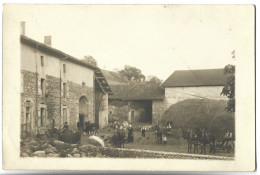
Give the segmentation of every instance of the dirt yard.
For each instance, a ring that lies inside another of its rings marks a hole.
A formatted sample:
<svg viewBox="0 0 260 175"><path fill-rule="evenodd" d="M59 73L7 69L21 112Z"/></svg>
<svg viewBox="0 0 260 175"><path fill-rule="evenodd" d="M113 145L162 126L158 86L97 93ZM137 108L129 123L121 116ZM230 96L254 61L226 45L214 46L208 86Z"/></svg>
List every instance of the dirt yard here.
<svg viewBox="0 0 260 175"><path fill-rule="evenodd" d="M188 147L188 143L184 140L179 141L177 138L169 137L167 137L167 144L160 144L155 141L155 136L153 131L152 130L148 131L146 131L146 136L142 138L141 131L135 127L134 132L134 142L132 143L127 143L125 144L125 148L132 149L150 150L159 151L172 152L183 153L187 153ZM223 156L233 157L235 153L229 153L226 151L218 150L217 149L216 154L209 153L209 148L206 148L206 152L208 155ZM113 128L107 128L99 130L98 136L103 137L112 136L114 132ZM200 149L199 152L200 154Z"/></svg>

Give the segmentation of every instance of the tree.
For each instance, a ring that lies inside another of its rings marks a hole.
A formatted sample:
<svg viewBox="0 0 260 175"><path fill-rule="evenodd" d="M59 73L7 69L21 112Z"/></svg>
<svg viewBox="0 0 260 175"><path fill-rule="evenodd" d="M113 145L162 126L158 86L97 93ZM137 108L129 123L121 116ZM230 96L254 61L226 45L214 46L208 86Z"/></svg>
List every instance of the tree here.
<svg viewBox="0 0 260 175"><path fill-rule="evenodd" d="M88 64L95 66L97 66L97 62L92 56L88 55L87 56L83 56L85 57L81 60L87 63Z"/></svg>
<svg viewBox="0 0 260 175"><path fill-rule="evenodd" d="M154 76L147 82L150 83L161 84L162 82L162 80L155 76Z"/></svg>
<svg viewBox="0 0 260 175"><path fill-rule="evenodd" d="M226 65L224 69L224 74L228 76L227 77L226 83L221 93L221 95L227 96L229 100L228 101L227 105L226 110L234 113L235 111L235 67L236 66L228 64L230 65Z"/></svg>
<svg viewBox="0 0 260 175"><path fill-rule="evenodd" d="M138 82L145 81L145 77L142 73L140 69L126 65L125 65L124 69L119 71L119 73L122 77L128 79L126 80Z"/></svg>

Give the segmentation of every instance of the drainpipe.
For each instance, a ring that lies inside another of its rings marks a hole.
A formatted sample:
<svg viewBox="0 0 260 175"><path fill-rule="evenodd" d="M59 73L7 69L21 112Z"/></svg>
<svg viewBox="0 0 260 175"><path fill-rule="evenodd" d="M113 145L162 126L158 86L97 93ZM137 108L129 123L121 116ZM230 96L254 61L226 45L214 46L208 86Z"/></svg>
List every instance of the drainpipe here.
<svg viewBox="0 0 260 175"><path fill-rule="evenodd" d="M35 125L37 129L37 134L38 132L38 77L37 62L37 58L38 44L37 44L34 53L35 51L35 61L36 75L36 102L35 106L36 114Z"/></svg>

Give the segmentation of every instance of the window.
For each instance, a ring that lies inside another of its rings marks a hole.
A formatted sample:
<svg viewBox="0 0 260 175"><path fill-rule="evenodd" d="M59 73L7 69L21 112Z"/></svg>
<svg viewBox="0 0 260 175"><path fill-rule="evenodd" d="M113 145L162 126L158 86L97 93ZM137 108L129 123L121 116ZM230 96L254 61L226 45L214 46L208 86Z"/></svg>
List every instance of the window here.
<svg viewBox="0 0 260 175"><path fill-rule="evenodd" d="M66 64L63 64L63 73L66 73Z"/></svg>
<svg viewBox="0 0 260 175"><path fill-rule="evenodd" d="M66 98L67 96L67 84L65 83L63 83L63 97Z"/></svg>
<svg viewBox="0 0 260 175"><path fill-rule="evenodd" d="M67 117L67 109L65 108L63 108L63 123L68 122Z"/></svg>
<svg viewBox="0 0 260 175"><path fill-rule="evenodd" d="M41 79L41 87L42 95L45 95L45 79Z"/></svg>
<svg viewBox="0 0 260 175"><path fill-rule="evenodd" d="M45 126L45 108L41 108L40 113L40 126L43 127Z"/></svg>
<svg viewBox="0 0 260 175"><path fill-rule="evenodd" d="M44 56L41 56L41 65L43 68L44 64Z"/></svg>

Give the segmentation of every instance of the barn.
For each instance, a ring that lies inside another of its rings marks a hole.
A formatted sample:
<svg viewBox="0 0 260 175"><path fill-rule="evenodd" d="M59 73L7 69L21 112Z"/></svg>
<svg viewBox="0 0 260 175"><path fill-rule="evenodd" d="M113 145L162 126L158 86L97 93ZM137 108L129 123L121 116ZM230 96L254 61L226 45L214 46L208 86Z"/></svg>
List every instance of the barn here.
<svg viewBox="0 0 260 175"><path fill-rule="evenodd" d="M198 70L179 70L175 71L163 82L161 86L165 89L165 102L168 109L171 105L184 100L194 98L199 98L219 100L227 100L227 97L221 95L222 90L225 85L228 76L224 74L224 69L202 69Z"/></svg>
<svg viewBox="0 0 260 175"><path fill-rule="evenodd" d="M151 124L155 122L156 118L158 118L159 112L164 111L160 108L163 103L161 103L164 99L164 89L159 86L159 84L155 85L148 82L141 82L137 83L137 82L126 81L116 72L112 71L102 70L102 71L108 82L113 92L113 96L112 94L108 96L108 101L109 121L113 122L115 120L128 121L131 123L144 123Z"/></svg>

